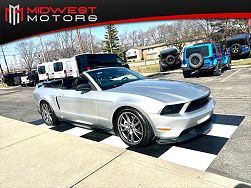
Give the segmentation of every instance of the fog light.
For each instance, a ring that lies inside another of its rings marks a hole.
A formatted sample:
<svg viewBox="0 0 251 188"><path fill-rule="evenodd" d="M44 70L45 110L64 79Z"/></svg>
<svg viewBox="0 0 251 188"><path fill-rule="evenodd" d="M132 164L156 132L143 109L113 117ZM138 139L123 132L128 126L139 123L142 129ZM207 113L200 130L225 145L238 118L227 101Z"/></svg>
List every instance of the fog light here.
<svg viewBox="0 0 251 188"><path fill-rule="evenodd" d="M172 129L170 128L158 128L159 131L170 131Z"/></svg>

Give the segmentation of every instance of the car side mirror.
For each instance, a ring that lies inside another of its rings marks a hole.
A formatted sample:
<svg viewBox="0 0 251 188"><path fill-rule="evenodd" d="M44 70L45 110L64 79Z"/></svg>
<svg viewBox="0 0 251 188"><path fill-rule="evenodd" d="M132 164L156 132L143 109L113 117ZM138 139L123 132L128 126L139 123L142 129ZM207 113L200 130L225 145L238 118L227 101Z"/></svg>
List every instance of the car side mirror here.
<svg viewBox="0 0 251 188"><path fill-rule="evenodd" d="M83 84L80 84L75 86L75 90L78 91L88 91L92 90L91 86L87 83Z"/></svg>

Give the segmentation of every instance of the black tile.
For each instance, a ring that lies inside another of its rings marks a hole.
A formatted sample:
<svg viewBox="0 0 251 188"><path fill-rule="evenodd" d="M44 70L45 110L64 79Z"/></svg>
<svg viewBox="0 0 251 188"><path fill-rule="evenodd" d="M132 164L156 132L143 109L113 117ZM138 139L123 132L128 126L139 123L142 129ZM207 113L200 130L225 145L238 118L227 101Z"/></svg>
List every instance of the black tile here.
<svg viewBox="0 0 251 188"><path fill-rule="evenodd" d="M97 130L93 131L81 136L83 138L89 139L95 141L99 142L113 135L110 134L105 132L99 131L95 131Z"/></svg>
<svg viewBox="0 0 251 188"><path fill-rule="evenodd" d="M43 119L39 119L31 122L28 122L34 125L40 125L44 123Z"/></svg>
<svg viewBox="0 0 251 188"><path fill-rule="evenodd" d="M63 123L62 123L58 125L49 129L57 131L62 132L66 131L75 127L75 126L69 124Z"/></svg>
<svg viewBox="0 0 251 188"><path fill-rule="evenodd" d="M237 126L239 126L243 120L244 120L245 116L229 115L215 114L212 116L212 119L213 123L222 124Z"/></svg>
<svg viewBox="0 0 251 188"><path fill-rule="evenodd" d="M153 144L143 148L137 148L129 147L126 149L133 151L143 154L148 155L154 157L158 157L160 156L172 147L173 146L167 145L161 145L156 143L154 144Z"/></svg>
<svg viewBox="0 0 251 188"><path fill-rule="evenodd" d="M204 152L217 155L223 147L227 141L228 140L227 138L212 136L206 135L202 135L186 142L177 144L178 147L180 147L193 150Z"/></svg>

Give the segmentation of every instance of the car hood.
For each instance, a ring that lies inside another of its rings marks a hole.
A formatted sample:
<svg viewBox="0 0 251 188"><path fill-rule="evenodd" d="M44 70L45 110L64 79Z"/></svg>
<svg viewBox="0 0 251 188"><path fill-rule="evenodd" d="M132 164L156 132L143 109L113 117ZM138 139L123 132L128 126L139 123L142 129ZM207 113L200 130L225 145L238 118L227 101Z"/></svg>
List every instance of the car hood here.
<svg viewBox="0 0 251 188"><path fill-rule="evenodd" d="M210 94L210 90L206 87L197 84L193 84L185 82L175 81L153 80L138 80L140 81L135 81L127 83L119 87L114 88L109 90L111 92L134 94L152 98L159 101L167 103L173 103L186 102L194 100Z"/></svg>

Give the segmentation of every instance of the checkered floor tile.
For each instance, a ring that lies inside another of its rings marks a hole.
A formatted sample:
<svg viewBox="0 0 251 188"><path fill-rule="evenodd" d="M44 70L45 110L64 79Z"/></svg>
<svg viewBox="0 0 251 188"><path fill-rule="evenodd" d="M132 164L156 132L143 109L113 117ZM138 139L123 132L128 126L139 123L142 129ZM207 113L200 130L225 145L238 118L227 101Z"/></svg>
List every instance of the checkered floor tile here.
<svg viewBox="0 0 251 188"><path fill-rule="evenodd" d="M223 115L219 114L215 114L212 118L213 124L212 130L208 133L183 143L179 143L170 145L161 145L156 143L144 148L133 148L129 147L117 136L105 132L77 127L68 123L62 122L60 126L54 127L48 126L40 120L35 121L31 123L37 126L47 128L67 134L69 134L99 142L117 147L126 149L168 161L200 170L205 172L209 166L216 157L225 144L244 119L244 116Z"/></svg>

